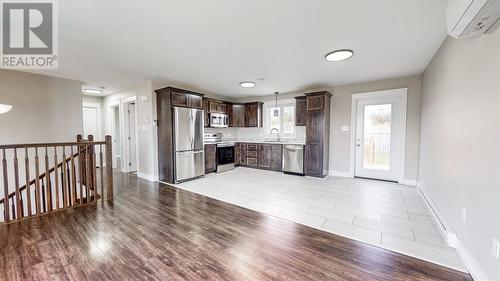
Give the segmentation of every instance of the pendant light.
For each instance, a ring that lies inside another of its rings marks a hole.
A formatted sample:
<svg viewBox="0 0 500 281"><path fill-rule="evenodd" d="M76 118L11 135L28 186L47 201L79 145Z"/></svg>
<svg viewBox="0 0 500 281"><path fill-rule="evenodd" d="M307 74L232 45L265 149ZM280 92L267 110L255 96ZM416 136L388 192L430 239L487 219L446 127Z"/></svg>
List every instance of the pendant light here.
<svg viewBox="0 0 500 281"><path fill-rule="evenodd" d="M278 94L280 93L276 92L275 93L275 104L274 115L273 113L274 117L279 117L279 110L277 101L278 97Z"/></svg>

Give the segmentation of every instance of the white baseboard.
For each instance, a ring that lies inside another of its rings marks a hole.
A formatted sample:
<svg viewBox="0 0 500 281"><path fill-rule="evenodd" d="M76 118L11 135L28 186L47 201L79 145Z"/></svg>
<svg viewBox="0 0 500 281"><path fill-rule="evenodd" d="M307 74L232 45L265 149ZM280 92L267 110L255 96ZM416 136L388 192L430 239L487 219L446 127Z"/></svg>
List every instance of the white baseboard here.
<svg viewBox="0 0 500 281"><path fill-rule="evenodd" d="M158 181L157 177L156 177L153 175L148 174L140 172L137 172L137 176L140 178L150 181L154 182Z"/></svg>
<svg viewBox="0 0 500 281"><path fill-rule="evenodd" d="M403 180L399 182L401 184L411 186L415 186L416 188L417 184L417 180L405 179L403 179Z"/></svg>
<svg viewBox="0 0 500 281"><path fill-rule="evenodd" d="M462 260L468 270L474 281L491 281L493 280L489 280L487 276L483 271L480 266L467 249L463 243L462 244L460 240L457 240L456 246L456 250L458 254Z"/></svg>
<svg viewBox="0 0 500 281"><path fill-rule="evenodd" d="M417 190L423 201L427 209L431 215L441 234L448 246L455 248L459 256L472 277L476 281L490 281L487 276L481 268L480 264L476 260L471 254L466 247L458 238L455 232L447 220L424 190L420 188L417 183Z"/></svg>
<svg viewBox="0 0 500 281"><path fill-rule="evenodd" d="M329 170L329 175L339 177L354 178L354 175L352 173L348 172L343 172L331 170L330 172Z"/></svg>
<svg viewBox="0 0 500 281"><path fill-rule="evenodd" d="M425 205L426 208L431 215L441 235L449 247L456 248L457 240L457 236L455 232L444 216L439 210L431 198L427 195L425 191L423 190L417 185L417 191Z"/></svg>

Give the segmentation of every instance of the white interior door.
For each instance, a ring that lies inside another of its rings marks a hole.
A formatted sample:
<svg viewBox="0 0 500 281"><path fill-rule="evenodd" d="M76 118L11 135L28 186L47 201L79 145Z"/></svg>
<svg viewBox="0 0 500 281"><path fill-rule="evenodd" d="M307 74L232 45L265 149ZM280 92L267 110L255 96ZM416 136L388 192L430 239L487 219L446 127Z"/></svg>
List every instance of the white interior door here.
<svg viewBox="0 0 500 281"><path fill-rule="evenodd" d="M402 160L404 156L404 125L403 97L399 96L394 97L366 99L357 100L356 115L355 160L355 176L369 178L396 181L401 181L404 168L404 163Z"/></svg>
<svg viewBox="0 0 500 281"><path fill-rule="evenodd" d="M100 136L99 132L100 130L99 121L100 123L99 112L98 108L94 107L90 107L84 106L83 109L83 120L84 134L84 138L86 139L88 135L93 135L95 140L99 140Z"/></svg>
<svg viewBox="0 0 500 281"><path fill-rule="evenodd" d="M127 115L128 131L127 129L128 136L126 136L127 140L128 157L129 161L128 166L128 171L133 172L137 170L136 147L136 114L135 103L127 103Z"/></svg>

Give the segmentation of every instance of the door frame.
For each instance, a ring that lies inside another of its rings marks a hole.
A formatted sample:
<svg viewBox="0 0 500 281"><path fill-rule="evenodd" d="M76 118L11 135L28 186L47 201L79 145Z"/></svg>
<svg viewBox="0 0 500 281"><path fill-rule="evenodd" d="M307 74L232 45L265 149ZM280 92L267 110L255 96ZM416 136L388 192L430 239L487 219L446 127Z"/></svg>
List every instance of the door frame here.
<svg viewBox="0 0 500 281"><path fill-rule="evenodd" d="M138 109L136 96L133 96L120 100L120 106L121 113L120 115L121 119L120 121L121 131L120 133L122 137L121 142L122 140L122 172L127 173L133 172L139 170L139 156L138 133L138 124L137 126L138 120L137 113ZM130 170L129 164L131 157L126 140L127 140L128 136L126 136L126 133L129 132L128 120L127 111L127 107L129 103L135 103L135 132L133 132L135 135L135 146L136 168L134 171Z"/></svg>
<svg viewBox="0 0 500 281"><path fill-rule="evenodd" d="M94 108L96 109L97 119L97 135L93 137L95 138L93 139L100 141L102 136L102 129L101 107L101 103L95 103L87 102L83 102L82 105L82 115L83 113L83 108ZM85 139L88 136L84 136Z"/></svg>
<svg viewBox="0 0 500 281"><path fill-rule="evenodd" d="M359 93L351 95L351 125L350 148L350 169L349 176L355 178L356 145L357 113L357 104L359 100L368 100L401 97L401 132L400 157L397 181L402 184L404 181L406 157L406 140L407 118L407 102L408 88L399 88L397 89L392 89Z"/></svg>

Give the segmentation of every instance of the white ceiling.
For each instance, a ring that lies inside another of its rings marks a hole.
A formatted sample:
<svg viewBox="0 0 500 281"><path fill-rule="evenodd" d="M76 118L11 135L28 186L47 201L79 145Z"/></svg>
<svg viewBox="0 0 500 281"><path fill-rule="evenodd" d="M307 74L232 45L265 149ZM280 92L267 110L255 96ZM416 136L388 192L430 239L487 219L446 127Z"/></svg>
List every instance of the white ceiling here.
<svg viewBox="0 0 500 281"><path fill-rule="evenodd" d="M217 94L235 97L244 97L317 88L412 75L422 73L446 36L445 17L446 0L209 0L151 0L147 1L127 0L74 0L59 2L60 26L59 69L41 73L83 81L89 86L104 86L108 94L134 86L144 80L172 81ZM352 48L356 53L350 60L338 63L327 63L323 56L334 49ZM241 89L237 83L247 80L258 82L256 88Z"/></svg>

